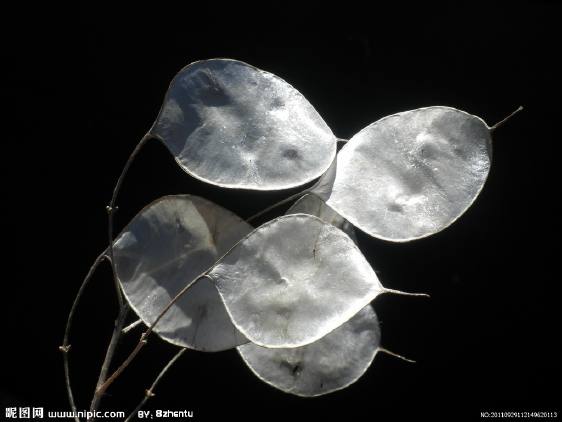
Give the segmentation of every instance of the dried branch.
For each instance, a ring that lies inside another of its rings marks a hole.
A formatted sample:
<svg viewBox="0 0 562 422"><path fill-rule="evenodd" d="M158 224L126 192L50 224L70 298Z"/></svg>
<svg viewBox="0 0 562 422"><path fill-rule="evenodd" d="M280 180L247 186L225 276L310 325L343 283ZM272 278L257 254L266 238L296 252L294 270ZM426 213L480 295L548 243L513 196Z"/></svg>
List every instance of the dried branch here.
<svg viewBox="0 0 562 422"><path fill-rule="evenodd" d="M151 137L148 133L140 141L134 149L125 164L114 188L111 200L109 204L106 208L108 215L108 245L107 254L110 260L114 283L117 297L119 304L119 313L115 323L114 330L101 368L93 398L90 407L90 411L94 412L98 409L103 393L99 391L99 387L105 383L107 374L120 337L128 311L128 306L124 299L119 283L115 265L113 249L113 217L117 209L115 203L125 177L132 163L142 148Z"/></svg>
<svg viewBox="0 0 562 422"><path fill-rule="evenodd" d="M147 341L147 337L151 334L156 325L166 313L188 290L191 287L200 279L204 277L210 278L206 273L211 269L207 269L189 283L179 292L175 296L160 313L155 320L141 336L140 340L127 358L107 380L96 389L96 394L103 394L107 389L120 375L140 351Z"/></svg>
<svg viewBox="0 0 562 422"><path fill-rule="evenodd" d="M154 390L162 378L166 373L183 354L188 348L184 348L177 352L174 356L160 372L157 376L152 384L149 389L145 390L145 395L141 401L136 407L126 418L124 422L130 422L138 412L145 404L149 399L155 395Z"/></svg>
<svg viewBox="0 0 562 422"><path fill-rule="evenodd" d="M125 302L120 308L118 316L116 320L112 336L110 340L100 372L96 386L96 389L90 405L90 411L94 411L98 408L102 398L102 394L98 392L98 388L105 382L113 356L117 347L121 334L129 309L128 305Z"/></svg>
<svg viewBox="0 0 562 422"><path fill-rule="evenodd" d="M75 298L70 310L67 320L63 342L59 349L63 354L65 377L65 382L69 401L72 411L76 414L77 409L75 404L70 377L69 359L68 356L71 346L69 342L69 338L73 319L79 302L85 289L100 263L105 259L108 259L107 250L101 253L96 259L89 270L80 287ZM75 416L75 421L80 422L79 418Z"/></svg>
<svg viewBox="0 0 562 422"><path fill-rule="evenodd" d="M137 326L141 325L143 321L141 319L137 319L137 320L133 322L124 328L122 330L122 334L126 334L130 331L137 327Z"/></svg>
<svg viewBox="0 0 562 422"><path fill-rule="evenodd" d="M519 106L518 108L503 119L492 126L488 129L492 132L509 120L512 117L516 114L524 109L523 106Z"/></svg>
<svg viewBox="0 0 562 422"><path fill-rule="evenodd" d="M115 203L125 177L132 163L142 148L148 140L152 139L150 135L146 134L139 142L129 157L122 171L114 188L111 200L109 204L106 208L108 215L108 254L111 260L111 265L113 274L114 282L116 286L117 295L120 307L123 307L124 302L122 293L119 286L114 260L113 247L113 216L117 209Z"/></svg>

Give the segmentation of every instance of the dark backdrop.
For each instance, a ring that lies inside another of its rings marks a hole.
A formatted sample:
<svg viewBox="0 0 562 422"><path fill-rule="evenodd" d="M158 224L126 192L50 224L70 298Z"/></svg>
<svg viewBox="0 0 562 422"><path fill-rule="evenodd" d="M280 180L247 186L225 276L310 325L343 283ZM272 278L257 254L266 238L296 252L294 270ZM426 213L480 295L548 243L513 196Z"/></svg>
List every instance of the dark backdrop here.
<svg viewBox="0 0 562 422"><path fill-rule="evenodd" d="M106 204L126 158L154 120L170 80L179 69L195 60L216 57L236 58L281 76L309 99L338 137L347 138L374 121L391 113L432 105L449 105L480 116L492 125L521 104L526 109L494 134L493 166L483 192L463 217L444 232L424 240L399 245L359 235L362 249L385 285L391 288L431 293L431 300L391 296L378 298L373 304L382 322L383 346L418 361L414 365L380 354L363 378L345 390L319 398L302 399L279 392L256 379L234 351L211 354L188 352L162 383L147 409L193 409L197 420L265 420L276 417L356 420L362 414L376 420L399 420L407 417L479 420L481 410L561 410L555 398L556 380L560 367L559 276L553 265L558 256L560 176L557 95L560 9L555 2L474 3L443 6L310 6L275 3L242 8L210 5L205 10L184 4L184 8L112 10L29 10L10 41L16 52L16 108L16 153L4 155L5 185L15 189L3 208L16 214L16 259L4 263L14 274L3 278L8 290L3 296L4 355L0 394L4 406L42 406L50 410L67 409L60 346L68 311L83 276L106 243ZM149 143L131 169L118 202L116 232L144 205L163 194L190 193L204 196L246 217L289 193L261 194L220 190L195 181L177 167L165 147ZM109 268L100 268L79 309L72 339L71 361L78 408L87 408L116 312ZM102 407L130 410L174 349L155 337L104 398ZM120 362L139 337L139 330L123 342L115 361Z"/></svg>

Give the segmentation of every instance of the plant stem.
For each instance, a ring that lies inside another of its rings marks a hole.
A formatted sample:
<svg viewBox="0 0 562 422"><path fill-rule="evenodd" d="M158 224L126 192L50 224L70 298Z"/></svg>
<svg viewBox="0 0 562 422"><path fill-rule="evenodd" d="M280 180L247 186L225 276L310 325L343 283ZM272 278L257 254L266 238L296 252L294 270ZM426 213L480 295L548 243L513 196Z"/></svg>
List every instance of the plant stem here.
<svg viewBox="0 0 562 422"><path fill-rule="evenodd" d="M96 394L103 394L107 389L121 374L136 356L147 342L147 338L152 332L155 326L172 306L180 299L182 295L200 279L204 277L210 278L206 273L211 269L207 269L202 273L190 282L179 292L176 295L166 306L160 313L155 320L141 336L139 341L131 353L125 360L106 381L97 388Z"/></svg>
<svg viewBox="0 0 562 422"><path fill-rule="evenodd" d="M137 319L137 320L133 322L124 328L123 327L122 334L126 334L138 326L142 324L142 320L141 319Z"/></svg>
<svg viewBox="0 0 562 422"><path fill-rule="evenodd" d="M106 379L105 382L98 386L95 394L99 395L103 395L107 389L120 375L124 370L136 356L142 348L146 343L146 333L143 333L140 339L135 348L120 366L113 372L111 376Z"/></svg>
<svg viewBox="0 0 562 422"><path fill-rule="evenodd" d="M383 288L382 294L383 293L388 293L393 294L406 296L421 297L425 297L430 298L430 295L425 293L414 293L406 292L398 290Z"/></svg>
<svg viewBox="0 0 562 422"><path fill-rule="evenodd" d="M145 390L145 394L142 400L136 407L127 417L124 422L130 422L138 412L145 404L149 399L155 395L154 390L162 378L166 373L183 354L188 348L183 348L173 356L173 357L161 371L155 379L149 389Z"/></svg>
<svg viewBox="0 0 562 422"><path fill-rule="evenodd" d="M415 361L404 357L389 350L379 346L378 351L397 358L405 361L411 363L416 363Z"/></svg>
<svg viewBox="0 0 562 422"><path fill-rule="evenodd" d="M502 125L512 117L519 112L523 110L523 106L519 106L518 108L503 119L492 126L488 129L492 132Z"/></svg>
<svg viewBox="0 0 562 422"><path fill-rule="evenodd" d="M115 284L120 308L122 308L124 303L123 296L119 286L114 260L113 245L113 216L117 208L115 205L116 200L122 184L129 169L134 160L142 148L148 140L152 139L150 135L146 134L141 139L129 157L123 168L113 191L112 197L109 204L106 208L108 215L108 239L109 247L108 245L109 256L111 260L111 264L114 282Z"/></svg>
<svg viewBox="0 0 562 422"><path fill-rule="evenodd" d="M105 382L113 356L117 347L129 308L126 303L120 307L118 316L116 320L112 336L106 352L106 355L103 362L98 379L95 392L90 407L90 411L95 411L99 406L103 394L98 392L98 387Z"/></svg>
<svg viewBox="0 0 562 422"><path fill-rule="evenodd" d="M65 375L65 381L69 403L73 412L76 414L77 409L75 403L70 378L70 371L68 354L71 346L69 342L70 333L73 320L78 304L86 287L99 265L104 259L108 259L106 252L108 251L103 251L96 259L89 270L79 289L72 305L68 316L63 340L63 344L58 348L63 354L64 367ZM74 418L76 422L80 422L79 418L76 415Z"/></svg>
<svg viewBox="0 0 562 422"><path fill-rule="evenodd" d="M91 402L90 411L95 412L98 408L104 391L99 391L99 387L105 383L107 374L123 328L128 311L128 306L124 299L119 283L116 270L113 247L113 216L117 209L115 203L124 180L132 163L142 148L151 137L148 133L141 138L141 139L132 152L125 164L114 188L110 202L106 208L108 215L108 248L107 250L111 265L113 280L119 305L119 312L111 339L107 349L105 358L101 368L95 392Z"/></svg>

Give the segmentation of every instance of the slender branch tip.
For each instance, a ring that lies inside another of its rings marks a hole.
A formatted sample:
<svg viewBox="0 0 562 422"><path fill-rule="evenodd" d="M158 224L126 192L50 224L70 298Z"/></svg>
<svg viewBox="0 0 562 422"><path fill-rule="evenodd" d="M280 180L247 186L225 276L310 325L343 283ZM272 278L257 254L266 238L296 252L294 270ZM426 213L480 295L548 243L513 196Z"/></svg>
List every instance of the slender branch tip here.
<svg viewBox="0 0 562 422"><path fill-rule="evenodd" d="M406 296L421 297L425 297L429 298L432 297L428 294L424 293L413 293L396 290L392 289L384 288L383 293L388 293L393 294Z"/></svg>
<svg viewBox="0 0 562 422"><path fill-rule="evenodd" d="M515 115L524 109L524 107L520 105L517 109L512 112L507 116L495 124L490 127L489 130L492 132L496 130L497 128L501 126Z"/></svg>
<svg viewBox="0 0 562 422"><path fill-rule="evenodd" d="M137 327L137 326L142 324L142 320L140 319L137 320L130 324L122 330L122 334L125 334Z"/></svg>
<svg viewBox="0 0 562 422"><path fill-rule="evenodd" d="M137 416L138 412L150 398L155 396L154 390L160 381L166 373L183 354L188 348L184 348L177 352L174 356L166 365L160 372L152 384L148 389L145 389L145 393L143 398L133 411L128 415L124 422L128 422L132 420Z"/></svg>
<svg viewBox="0 0 562 422"><path fill-rule="evenodd" d="M379 347L378 350L379 351L393 357L400 359L409 363L416 363L416 361L406 358L389 350L382 347Z"/></svg>

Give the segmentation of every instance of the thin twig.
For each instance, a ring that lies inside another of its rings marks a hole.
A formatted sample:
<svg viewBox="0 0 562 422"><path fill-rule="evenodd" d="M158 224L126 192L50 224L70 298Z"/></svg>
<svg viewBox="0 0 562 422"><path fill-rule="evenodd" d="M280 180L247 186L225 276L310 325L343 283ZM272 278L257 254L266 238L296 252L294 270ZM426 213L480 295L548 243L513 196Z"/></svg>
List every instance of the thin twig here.
<svg viewBox="0 0 562 422"><path fill-rule="evenodd" d="M89 270L80 287L75 298L70 310L67 320L63 342L59 349L63 354L65 377L65 382L69 401L71 408L75 415L77 410L74 399L70 378L70 371L68 354L70 350L69 338L73 319L79 302L87 285L101 262L105 259L109 259L106 254L106 250L98 256ZM79 418L76 415L74 418L76 422L80 422Z"/></svg>
<svg viewBox="0 0 562 422"><path fill-rule="evenodd" d="M142 324L142 320L141 319L137 319L137 320L122 329L122 334L126 334L138 326Z"/></svg>
<svg viewBox="0 0 562 422"><path fill-rule="evenodd" d="M127 422L131 421L134 416L138 414L138 412L146 403L149 399L155 395L154 390L162 378L166 373L183 354L188 348L184 348L177 352L174 356L160 372L152 384L149 389L145 390L145 394L142 400L136 407L127 417L123 422Z"/></svg>
<svg viewBox="0 0 562 422"><path fill-rule="evenodd" d="M108 215L108 245L109 256L111 259L111 264L113 276L120 308L124 307L124 299L119 285L115 266L113 248L113 216L117 209L115 202L125 177L131 165L139 152L148 140L152 139L150 135L146 134L139 142L129 157L122 171L114 188L111 200L109 204L106 208Z"/></svg>
<svg viewBox="0 0 562 422"><path fill-rule="evenodd" d="M416 361L406 358L389 350L379 346L378 351L394 357L405 361L411 363L416 363Z"/></svg>
<svg viewBox="0 0 562 422"><path fill-rule="evenodd" d="M129 308L126 302L120 309L115 324L112 336L106 352L106 355L103 362L98 379L95 392L90 406L90 410L92 412L98 408L103 394L97 392L99 387L105 382L113 356L117 347Z"/></svg>
<svg viewBox="0 0 562 422"><path fill-rule="evenodd" d="M506 117L489 128L490 131L492 132L502 125L512 117L519 112L523 110L523 106L519 106L516 110L511 113Z"/></svg>
<svg viewBox="0 0 562 422"><path fill-rule="evenodd" d="M383 288L382 294L383 293L388 293L393 294L406 296L421 297L425 297L430 298L430 295L425 293L413 293L396 290L387 288Z"/></svg>
<svg viewBox="0 0 562 422"><path fill-rule="evenodd" d="M115 351L121 335L127 313L129 308L123 297L123 294L120 287L117 275L113 247L113 217L117 209L115 203L125 177L131 165L138 154L147 141L151 139L151 135L147 134L141 138L141 139L134 149L125 164L118 179L113 191L112 197L109 204L106 208L108 215L108 255L110 259L113 278L116 293L119 305L119 313L115 323L114 329L99 376L98 380L90 408L90 412L94 412L98 409L104 391L99 391L99 387L105 383L107 374Z"/></svg>
<svg viewBox="0 0 562 422"><path fill-rule="evenodd" d="M103 384L98 387L96 391L96 395L103 395L107 389L120 375L136 356L142 348L146 343L146 333L143 333L139 341L133 350L130 354L120 366L113 372L111 376L107 378Z"/></svg>

